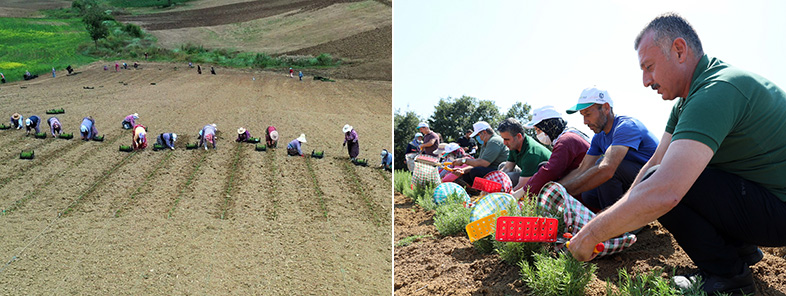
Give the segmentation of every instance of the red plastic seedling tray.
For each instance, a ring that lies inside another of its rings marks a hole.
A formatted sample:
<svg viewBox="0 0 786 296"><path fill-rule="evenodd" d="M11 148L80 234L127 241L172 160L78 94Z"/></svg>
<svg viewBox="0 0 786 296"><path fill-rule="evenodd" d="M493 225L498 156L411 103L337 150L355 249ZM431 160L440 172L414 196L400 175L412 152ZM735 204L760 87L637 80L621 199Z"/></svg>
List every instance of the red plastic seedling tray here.
<svg viewBox="0 0 786 296"><path fill-rule="evenodd" d="M522 217L507 216L497 218L495 237L496 241L507 242L554 242L557 240L558 220L554 218L534 217Z"/></svg>
<svg viewBox="0 0 786 296"><path fill-rule="evenodd" d="M501 192L502 188L502 184L501 184L497 182L477 177L475 177L472 187L472 188L480 191L489 192L487 193Z"/></svg>

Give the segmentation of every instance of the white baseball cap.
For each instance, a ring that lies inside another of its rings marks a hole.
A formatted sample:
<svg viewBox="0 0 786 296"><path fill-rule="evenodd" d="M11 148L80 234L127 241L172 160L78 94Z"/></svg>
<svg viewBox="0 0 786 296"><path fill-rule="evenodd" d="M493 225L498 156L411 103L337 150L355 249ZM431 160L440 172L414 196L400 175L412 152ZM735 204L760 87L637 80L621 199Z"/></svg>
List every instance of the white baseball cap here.
<svg viewBox="0 0 786 296"><path fill-rule="evenodd" d="M473 132L470 136L470 137L474 137L476 135L481 131L491 128L491 126L485 121L480 121L473 124Z"/></svg>
<svg viewBox="0 0 786 296"><path fill-rule="evenodd" d="M547 119L556 118L562 118L561 114L556 110L554 106L548 105L549 106L544 106L534 110L533 112L533 116L531 121L524 124L524 128L531 129L536 125L542 121Z"/></svg>
<svg viewBox="0 0 786 296"><path fill-rule="evenodd" d="M600 89L595 87L591 87L583 90L576 105L566 110L567 114L572 114L578 111L582 110L595 104L603 104L607 103L613 108L613 102L606 90Z"/></svg>
<svg viewBox="0 0 786 296"><path fill-rule="evenodd" d="M457 143L450 143L446 145L444 149L444 153L442 155L443 157L447 154L455 151L461 148L459 144Z"/></svg>
<svg viewBox="0 0 786 296"><path fill-rule="evenodd" d="M426 127L424 128L429 128L429 125L425 122L420 122L417 127L417 129L423 128Z"/></svg>

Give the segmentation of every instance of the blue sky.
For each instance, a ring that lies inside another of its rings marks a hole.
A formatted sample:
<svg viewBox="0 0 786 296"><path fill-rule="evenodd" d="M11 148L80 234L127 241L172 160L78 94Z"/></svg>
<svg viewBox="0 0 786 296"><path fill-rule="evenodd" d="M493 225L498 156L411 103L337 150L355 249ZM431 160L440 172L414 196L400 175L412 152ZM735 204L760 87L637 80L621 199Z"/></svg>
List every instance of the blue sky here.
<svg viewBox="0 0 786 296"><path fill-rule="evenodd" d="M574 104L583 88L595 85L607 89L614 102L615 113L638 118L660 139L673 101L663 101L656 92L643 86L636 51L632 48L635 37L652 18L664 12L678 12L690 22L702 40L705 53L741 68L764 76L782 88L786 88L786 18L782 16L786 8L786 1L690 1L660 1L654 2L616 1L430 1L396 0L393 7L393 109L403 111L414 111L422 117L429 117L440 98L468 96L495 101L503 113L517 101L527 102L535 108L550 104L563 111ZM591 134L579 114L569 115L562 114L569 124Z"/></svg>

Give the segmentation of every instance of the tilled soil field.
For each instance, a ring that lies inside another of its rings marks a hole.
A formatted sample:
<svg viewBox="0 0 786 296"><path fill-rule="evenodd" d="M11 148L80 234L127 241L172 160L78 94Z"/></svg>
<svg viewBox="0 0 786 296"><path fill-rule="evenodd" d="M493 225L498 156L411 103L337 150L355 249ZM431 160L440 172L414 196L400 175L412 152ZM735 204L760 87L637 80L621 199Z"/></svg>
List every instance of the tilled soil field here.
<svg viewBox="0 0 786 296"><path fill-rule="evenodd" d="M217 68L218 75L197 74L195 69L173 64L143 64L139 70L104 71L100 62L81 68L75 76L42 77L31 81L0 85L0 112L6 120L14 112L48 119L45 110L64 107L66 113L57 115L67 132L77 133L73 140L25 137L24 130L1 130L0 140L0 295L56 294L123 295L169 294L314 295L385 295L391 292L391 173L374 168L354 166L348 161L341 130L345 123L353 125L360 135L360 156L376 166L380 150L391 148L391 83L387 81L299 81L284 75ZM177 150L152 151L152 140L146 150L128 153L118 151L118 145L131 145L131 131L121 129L122 118L131 113L139 113L139 123L147 126L151 140L162 132L178 133ZM244 126L256 137L263 137L266 126L275 125L281 135L279 148L257 153L253 144L234 142L236 128ZM208 123L217 123L219 130L218 150L185 150L185 144L196 142L197 132ZM325 159L286 156L285 145L304 132L308 138L303 151L325 150ZM78 140L78 127L82 118L92 114L104 142ZM19 160L21 150L35 150L34 160Z"/></svg>
<svg viewBox="0 0 786 296"><path fill-rule="evenodd" d="M394 243L411 236L421 235L425 237L409 245L395 248L394 255L395 266L394 277L394 295L532 295L521 278L520 267L508 265L495 254L482 254L475 249L466 236L441 237L433 224L433 212L424 211L409 198L399 193L394 194ZM690 273L696 270L690 259L676 243L670 234L655 221L639 233L637 243L621 253L600 258L590 261L599 267L586 290L586 295L595 296L605 295L607 284L615 288L618 269L624 268L632 275L660 268L666 270L661 276L668 277L673 268L679 274ZM762 248L765 256L760 262L751 267L755 278L758 295L784 296L786 292L786 276L783 271L786 266L786 248Z"/></svg>

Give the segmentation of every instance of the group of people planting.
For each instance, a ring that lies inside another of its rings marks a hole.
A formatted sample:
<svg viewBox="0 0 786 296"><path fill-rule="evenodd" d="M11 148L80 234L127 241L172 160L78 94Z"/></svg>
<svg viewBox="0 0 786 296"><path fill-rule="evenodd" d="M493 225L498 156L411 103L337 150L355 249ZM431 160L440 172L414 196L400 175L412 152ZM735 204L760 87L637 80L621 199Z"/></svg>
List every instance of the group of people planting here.
<svg viewBox="0 0 786 296"><path fill-rule="evenodd" d="M698 287L708 293L755 294L755 285L750 267L764 257L758 246L786 246L786 169L786 130L782 126L786 110L786 93L767 79L734 67L704 53L699 38L689 23L679 15L668 13L655 18L640 32L635 41L644 85L657 91L666 100L677 100L660 141L636 118L614 114L614 105L608 91L593 86L582 91L576 104L565 111L569 114L579 113L588 127L595 133L591 139L578 130L568 127L560 112L552 105L534 109L532 120L524 124L513 118L506 119L495 130L485 121L475 123L470 135L481 149L477 158L470 156L470 145L440 143L440 138L425 122L418 125L418 132L407 148L409 169L414 170L413 181L420 177L417 169L434 169L417 162L423 154L441 158L442 164L435 164L443 182L452 181L470 189L476 177L504 183L500 188L519 202L547 201L554 192L566 192L565 200L576 200L594 213L572 212L572 217L589 217L574 234L567 247L576 259L586 261L596 257L595 246L620 236L636 233L649 223L656 220L669 231L698 268L698 273L673 277L676 286L687 289ZM534 129L537 140L527 136L524 129Z"/></svg>
<svg viewBox="0 0 786 296"><path fill-rule="evenodd" d="M27 118L18 113L13 113L10 119L11 127L17 129L26 128L26 135L29 135L31 131L35 131L35 135L40 133L40 124L41 120L39 116L36 115L32 115ZM87 141L95 139L98 135L97 129L95 126L95 122L92 116L84 117L80 127L81 139ZM50 128L50 132L53 137L56 137L63 133L62 126L59 119L54 116L47 119L47 122Z"/></svg>

